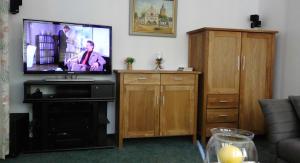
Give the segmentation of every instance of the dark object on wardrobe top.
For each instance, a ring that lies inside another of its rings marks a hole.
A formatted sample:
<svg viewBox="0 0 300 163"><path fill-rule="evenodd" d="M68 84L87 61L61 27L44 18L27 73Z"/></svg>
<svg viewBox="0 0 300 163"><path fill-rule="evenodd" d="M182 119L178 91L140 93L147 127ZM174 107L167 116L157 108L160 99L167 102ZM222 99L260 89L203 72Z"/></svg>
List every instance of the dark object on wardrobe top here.
<svg viewBox="0 0 300 163"><path fill-rule="evenodd" d="M259 15L250 15L251 27L251 28L260 27L261 27L261 21L259 19Z"/></svg>

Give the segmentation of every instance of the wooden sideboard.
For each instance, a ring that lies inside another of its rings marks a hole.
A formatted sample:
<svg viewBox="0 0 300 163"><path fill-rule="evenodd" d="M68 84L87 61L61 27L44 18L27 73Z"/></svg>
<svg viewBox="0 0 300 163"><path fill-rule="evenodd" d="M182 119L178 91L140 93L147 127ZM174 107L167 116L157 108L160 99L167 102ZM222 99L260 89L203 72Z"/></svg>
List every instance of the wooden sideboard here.
<svg viewBox="0 0 300 163"><path fill-rule="evenodd" d="M123 70L116 70L117 78L117 93L118 97L117 108L119 122L118 137L118 144L120 148L123 146L123 139L128 138L155 137L168 136L191 135L195 144L196 140L196 134L198 87L198 80L199 72L157 71L135 70L131 71Z"/></svg>

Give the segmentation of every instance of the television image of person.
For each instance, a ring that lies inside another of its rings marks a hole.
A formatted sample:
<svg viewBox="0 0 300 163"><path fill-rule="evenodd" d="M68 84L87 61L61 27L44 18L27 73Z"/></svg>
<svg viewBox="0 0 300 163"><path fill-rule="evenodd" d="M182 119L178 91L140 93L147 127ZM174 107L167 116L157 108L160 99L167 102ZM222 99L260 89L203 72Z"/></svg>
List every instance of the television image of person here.
<svg viewBox="0 0 300 163"><path fill-rule="evenodd" d="M103 71L103 67L106 63L105 59L104 59L100 53L93 51L95 46L93 41L89 40L86 43L86 51L73 58L68 59L66 63L67 66L69 71Z"/></svg>
<svg viewBox="0 0 300 163"><path fill-rule="evenodd" d="M58 39L59 43L58 41L59 47L59 66L63 68L64 66L64 62L67 46L67 39L68 41L67 32L71 31L70 30L70 27L67 25L65 25L62 30L59 30L58 35L59 41Z"/></svg>
<svg viewBox="0 0 300 163"><path fill-rule="evenodd" d="M78 74L110 74L112 70L111 61L112 63L112 30L111 26L96 25L65 22L45 21L39 20L23 19L23 54L22 52L23 60L23 69L25 74L69 74L73 73ZM84 61L82 58L87 46L87 40L91 40L95 47L92 47L92 55L88 54L88 60ZM92 62L97 62L97 65L90 63ZM72 62L66 62L73 58ZM32 48L35 47L35 50Z"/></svg>

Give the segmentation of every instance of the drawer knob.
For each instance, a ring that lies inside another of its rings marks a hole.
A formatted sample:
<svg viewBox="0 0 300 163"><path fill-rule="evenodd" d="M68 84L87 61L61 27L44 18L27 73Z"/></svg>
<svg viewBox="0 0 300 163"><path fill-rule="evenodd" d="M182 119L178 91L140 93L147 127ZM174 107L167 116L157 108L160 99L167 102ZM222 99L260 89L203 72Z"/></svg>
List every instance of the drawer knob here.
<svg viewBox="0 0 300 163"><path fill-rule="evenodd" d="M184 79L180 77L174 77L174 80L177 81L182 81Z"/></svg>
<svg viewBox="0 0 300 163"><path fill-rule="evenodd" d="M139 77L138 80L146 80L148 78L144 77Z"/></svg>
<svg viewBox="0 0 300 163"><path fill-rule="evenodd" d="M228 117L228 115L220 115L217 117Z"/></svg>
<svg viewBox="0 0 300 163"><path fill-rule="evenodd" d="M229 103L231 101L223 100L218 101L221 103Z"/></svg>

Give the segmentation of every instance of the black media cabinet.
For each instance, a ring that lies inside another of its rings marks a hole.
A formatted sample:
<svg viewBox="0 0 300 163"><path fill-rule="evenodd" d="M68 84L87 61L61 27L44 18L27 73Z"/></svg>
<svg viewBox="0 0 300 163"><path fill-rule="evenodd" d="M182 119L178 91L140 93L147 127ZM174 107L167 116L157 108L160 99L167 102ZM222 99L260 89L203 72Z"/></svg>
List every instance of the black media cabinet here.
<svg viewBox="0 0 300 163"><path fill-rule="evenodd" d="M115 101L115 83L111 81L55 81L32 80L24 82L24 103L31 103L33 116L30 125L31 134L26 152L34 152L60 150L77 149L111 147L115 146L115 139L107 135L107 123L109 123L107 116L107 102Z"/></svg>

